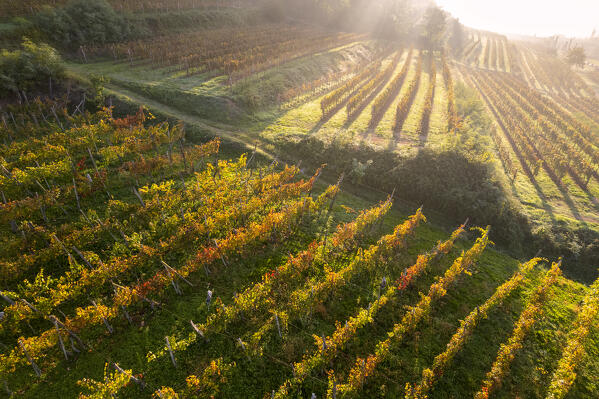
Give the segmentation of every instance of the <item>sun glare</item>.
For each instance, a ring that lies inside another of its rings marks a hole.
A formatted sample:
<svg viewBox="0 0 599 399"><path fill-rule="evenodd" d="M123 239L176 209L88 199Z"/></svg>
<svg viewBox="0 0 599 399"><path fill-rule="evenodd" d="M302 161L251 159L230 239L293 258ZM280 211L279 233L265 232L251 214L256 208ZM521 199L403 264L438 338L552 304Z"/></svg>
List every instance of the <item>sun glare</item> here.
<svg viewBox="0 0 599 399"><path fill-rule="evenodd" d="M584 38L590 36L595 28L599 28L599 1L591 0L552 1L540 0L505 0L501 1L481 0L437 0L438 5L450 12L463 23L475 28L510 34L549 36L559 34L571 37Z"/></svg>

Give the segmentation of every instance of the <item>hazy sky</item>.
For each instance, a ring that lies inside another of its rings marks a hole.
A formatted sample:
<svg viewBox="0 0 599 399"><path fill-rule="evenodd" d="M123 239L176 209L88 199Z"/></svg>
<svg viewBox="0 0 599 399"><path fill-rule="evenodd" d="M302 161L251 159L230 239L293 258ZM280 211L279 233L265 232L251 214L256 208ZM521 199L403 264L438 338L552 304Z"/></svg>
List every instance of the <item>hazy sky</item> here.
<svg viewBox="0 0 599 399"><path fill-rule="evenodd" d="M508 33L543 36L550 36L556 34L561 34L571 37L589 37L595 27L599 32L599 0L437 0L437 4L451 13L467 26L502 33Z"/></svg>

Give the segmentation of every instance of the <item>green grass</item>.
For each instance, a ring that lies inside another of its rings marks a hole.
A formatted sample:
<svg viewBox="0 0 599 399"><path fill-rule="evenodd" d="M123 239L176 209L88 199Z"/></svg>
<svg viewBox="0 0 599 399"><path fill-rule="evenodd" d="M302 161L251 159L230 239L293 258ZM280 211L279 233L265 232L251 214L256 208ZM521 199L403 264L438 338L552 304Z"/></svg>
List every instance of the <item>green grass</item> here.
<svg viewBox="0 0 599 399"><path fill-rule="evenodd" d="M429 85L430 77L427 62L423 61L423 68L417 92L407 117L404 123L400 136L402 146L406 141L412 144L413 143L418 143L420 138L419 134L417 132L422 117L425 100Z"/></svg>
<svg viewBox="0 0 599 399"><path fill-rule="evenodd" d="M227 26L232 26L255 25L260 23L264 23L264 17L260 10L252 8L228 7L220 7L216 8L175 10L165 11L136 12L127 15L129 23L136 26L141 26L148 30L150 34L170 34L192 30L211 29Z"/></svg>
<svg viewBox="0 0 599 399"><path fill-rule="evenodd" d="M451 233L443 216L425 210L430 222L418 228L408 248L392 262L382 263L372 274L358 276L304 320L294 320L282 343L271 330L263 357L248 357L234 342L263 316L232 327L207 343L198 343L177 355L178 367L174 368L167 357L148 363L146 354L164 349L164 336L190 333L189 320L203 322L209 313L205 303L207 289L212 289L227 305L231 298L319 236L316 227L303 226L289 240L261 248L249 257L233 259L228 269L207 279L202 275L193 276L194 288L186 287L184 297L171 292L157 311L139 307L134 313L135 326L130 327L124 319L114 322L116 332L109 336L101 326L88 334L99 337L92 350L81 354L76 361L57 361L53 370L36 380L29 367L22 367L7 384L19 397L75 398L81 390L76 381L86 378L101 380L105 362L116 362L142 376L147 386L143 391L131 383L119 396L126 398L149 398L161 385L183 390L188 374L201 374L211 359L223 358L226 363L235 363L227 382L220 386L222 398L263 397L292 375L289 365L314 348L312 335L331 334L335 325L374 299L378 283L384 275L392 281L417 258ZM232 157L251 151L254 142L260 143L261 162L268 162L286 140L296 141L312 135L327 143L334 140L357 142L387 150L392 144L398 154L409 155L416 151L419 138L415 134L429 77L424 71L418 94L398 145L390 143L395 108L413 75L417 52L403 86L373 133L368 128L370 105L348 126L344 108L320 127L320 96L289 110L280 110L273 104L277 94L288 88L371 57L377 44L366 41L302 58L256 75L228 87L223 77L196 75L187 77L172 69L157 70L140 66L132 68L126 63L98 62L87 64L68 63L69 72L82 79L98 73L111 78L108 91L131 109L143 103L161 118L186 123L188 141L199 141L216 136L224 137L222 157ZM417 382L422 372L443 349L463 318L489 297L516 269L519 261L489 247L480 260L472 276L464 276L434 307L434 311L381 367L360 393L362 397L402 397L405 382ZM563 278L554 289L546 308L547 313L527 336L524 347L518 354L496 398L543 398L580 302L588 290L585 286ZM493 362L500 345L509 338L514 324L545 269L538 267L523 288L517 290L481 324L431 393L430 398L455 398L472 397ZM504 183L541 227L545 223L598 229L597 209L588 196L566 178L571 204L544 172L539 173L536 188L522 173L514 183ZM376 317L371 327L361 331L344 352L328 366L342 375L349 370L357 356L367 356L418 299L472 241L462 241L449 255L436 262L431 269ZM599 326L594 326L586 346L587 354L569 398L599 397ZM384 199L387 194L350 185L340 194L332 215L332 225L354 218L341 205L361 211ZM446 98L442 74L438 73L431 127L426 146L438 149L450 144L445 131ZM323 398L326 387L326 370L320 370L304 384L300 397L309 397L312 392ZM414 209L414 204L400 203L386 218L380 234L389 232ZM162 30L176 31L169 17L156 14L137 17L147 20L156 18ZM224 19L234 20L237 12L226 9ZM90 207L103 205L100 198L91 198ZM592 183L591 194L599 196L599 185ZM407 55L406 50L394 73L398 73ZM332 265L337 268L350 261L348 257ZM192 22L205 16L186 14ZM134 202L129 192L116 193ZM373 242L374 236L362 246Z"/></svg>
<svg viewBox="0 0 599 399"><path fill-rule="evenodd" d="M443 77L441 65L437 65L437 70L435 92L428 136L427 145L430 147L438 146L447 135L447 112L448 104L447 91Z"/></svg>
<svg viewBox="0 0 599 399"><path fill-rule="evenodd" d="M418 54L417 49L413 56L412 63L401 89L374 130L369 128L371 105L367 105L361 113L348 125L344 107L323 124L319 123L321 116L319 104L322 97L318 97L282 114L279 118L268 125L259 127L260 137L270 143L283 142L287 140L300 140L309 136L317 137L325 143L329 143L333 141L350 141L362 143L383 150L391 149L400 154L408 156L416 152L420 144L420 137L416 136L414 132L420 121L426 88L428 84L428 74L423 72L421 83L417 96L399 141L396 143L393 139L392 129L394 124L396 109L398 103L407 90L409 83L414 77ZM431 130L425 146L439 148L446 144L446 107L445 90L442 80L442 76L438 75L437 86L431 119ZM401 59L394 73L399 73L407 56L407 51L404 51ZM391 60L388 56L383 64L383 68ZM387 87L388 83L380 89L379 93Z"/></svg>
<svg viewBox="0 0 599 399"><path fill-rule="evenodd" d="M270 105L277 93L302 81L308 81L329 71L341 69L368 56L374 47L374 43L360 43L299 59L274 69L263 72L228 87L224 77L197 75L186 77L171 69L156 70L145 67L132 68L126 63L101 62L89 64L69 64L70 71L78 75L103 74L111 78L110 87L117 91L135 97L134 101L146 103L157 109L164 109L181 120L200 122L215 134L223 134L251 146L258 141L268 153L276 154L287 141L297 141L313 135L327 144L336 141L357 142L383 150L394 149L397 153L409 156L419 149L420 143L414 132L418 125L428 82L428 73L423 71L420 87L398 142L393 141L391 132L397 103L413 77L418 54L415 50L411 68L398 96L393 101L374 131L368 128L370 117L370 105L366 106L354 121L348 126L344 107L322 125L319 103L322 96L310 99L291 109L279 109ZM588 193L583 192L566 176L564 180L567 190L562 192L542 170L536 177L536 187L522 172L512 184L506 180L506 190L518 199L537 226L549 224L563 224L572 229L584 227L599 230L598 206L592 197L599 198L599 183L592 181ZM448 145L448 138L445 133L446 121L446 97L442 74L438 73L429 134L425 145L430 148L441 149ZM405 50L395 73L399 72L407 55ZM518 160L512 152L512 159Z"/></svg>
<svg viewBox="0 0 599 399"><path fill-rule="evenodd" d="M599 183L594 179L588 184L588 192L583 191L567 174L562 178L564 189L557 186L544 169L540 168L533 181L523 172L519 160L508 141L499 125L492 121L499 133L514 163L520 170L515 181L504 179L507 192L519 201L535 225L539 228L548 225L557 225L566 226L571 229L588 228L596 231L599 230L599 204L596 199L599 194ZM488 116L492 117L492 113L488 110ZM488 151L494 151L493 147Z"/></svg>
<svg viewBox="0 0 599 399"><path fill-rule="evenodd" d="M207 281L202 275L193 276L194 288L186 288L184 296L169 295L159 310L136 309L134 327L129 327L125 320L114 322L115 334L109 336L100 326L89 334L99 337L92 351L81 354L75 362L57 361L54 369L39 380L33 378L30 368L24 367L7 383L23 397L76 397L81 390L76 381L86 378L101 380L105 362L117 362L124 368L142 375L147 387L141 392L133 383L121 393L124 398L149 398L154 390L166 385L183 390L187 374L201 374L210 360L222 357L225 363L236 363L217 397L262 397L291 376L291 369L285 365L300 360L303 353L313 349L312 334L330 334L336 321L342 321L374 298L376 286L383 276L394 279L422 253L429 250L450 233L433 222L419 228L408 249L393 262L386 263L370 275L361 275L333 296L308 319L293 321L282 344L274 331L268 336L265 355L257 358L246 356L235 343L236 338L246 333L252 321L230 327L224 335L215 337L208 343L198 343L177 355L178 367L174 368L167 357L148 363L146 355L164 349L164 337L190 333L189 320L203 322L209 313L205 302L208 287L227 304L234 294L260 279L262 275L308 244L318 233L305 227L288 241L263 248L250 257L232 260L230 268ZM462 319L478 305L482 304L517 268L518 261L496 250L488 249L480 260L473 276L464 276L434 308L433 312L381 367L364 388L363 396L401 397L406 382L417 382L421 373L443 349ZM345 114L343 109L318 130L310 133L321 117L317 98L285 113L269 126L267 118L259 122L255 131L232 130L229 126L190 115L175 104L166 105L155 99L150 100L119 85L128 72L110 64L95 64L90 68L71 66L73 73L101 72L111 68L116 83L111 90L132 103L142 102L159 111L162 117L183 120L189 124L188 138L218 135L240 144L229 148L229 155L249 150L251 139L258 136L275 149L277 140L293 140L313 133L324 140L358 140L368 122L368 107L348 129L343 129ZM499 392L498 397L543 397L552 371L557 363L578 304L587 290L584 286L562 278L546 307L547 313L528 336ZM430 398L453 398L470 397L479 389L481 381L493 362L500 344L510 336L512 328L534 286L540 279L544 269L538 268L526 286L516 292L477 327L474 334L431 394ZM408 290L376 317L372 326L359 333L345 352L329 365L342 375L352 366L356 356L367 356L401 318L406 306L413 305L435 280L471 242L462 242L451 254L438 262ZM570 397L593 397L599 395L596 377L599 373L599 329L593 329L588 345L588 353ZM385 196L380 192L360 192L358 196L346 191L340 195L333 214L335 224L352 218L340 205L360 210L369 207ZM516 180L514 191L524 203L541 217L544 208L542 202L528 182ZM301 398L314 392L321 398L326 388L326 370L321 370L304 384ZM388 232L415 208L403 205L386 217L382 232ZM542 174L538 179L546 196L555 202L560 194ZM441 119L432 119L431 141L444 143ZM188 90L219 91L218 83L207 80L194 87L192 82L186 82ZM435 116L445 110L445 103L435 101ZM442 96L442 80L438 78L438 95ZM148 82L157 77L147 73L143 78ZM340 267L347 259L334 266Z"/></svg>
<svg viewBox="0 0 599 399"><path fill-rule="evenodd" d="M196 76L182 77L172 73L143 69L128 71L124 65L116 65L111 62L85 65L70 65L70 71L80 77L105 71L114 77L109 87L111 92L127 99L129 103L145 104L155 113L162 115L173 121L182 121L187 125L192 136L207 137L220 136L249 152L256 144L263 155L299 162L298 156L284 149L309 137L321 141L324 145L349 143L369 147L378 151L392 151L404 157L411 157L421 149L420 137L403 133L397 143L391 139L391 128L397 102L415 73L415 65L418 55L416 50L411 67L398 96L394 100L374 132L368 128L370 105L350 124L346 124L346 115L344 107L322 124L319 102L324 93L310 97L290 108L267 107L254 112L235 102L235 95L225 93L232 90L222 84L222 78ZM579 249L590 255L590 246L568 239L575 230L585 235L584 229L599 230L596 208L591 196L579 189L566 177L567 191L561 192L542 169L533 183L521 172L513 183L504 175L502 165L495 159L496 178L502 182L505 193L520 203L534 233L545 239L559 240L563 248L552 253L578 253ZM243 84L255 85L254 91L260 92L259 88L272 85L271 79L284 81L290 76L299 79L306 68L311 77L327 69L340 56L345 65L363 58L366 45L360 44L314 56L302 58L249 79ZM443 132L446 121L446 104L442 74L439 72L429 135L425 147L441 151L454 148L456 139ZM234 105L226 109L243 110L241 120L217 121L219 115L227 117L222 110L210 115L211 110L225 99ZM497 158L491 140L486 145L479 142L491 132L486 126L481 133L466 139L477 143L490 158ZM421 109L417 99L409 116L417 123ZM567 259L568 270L577 269L577 254ZM597 196L599 186L593 181L590 192ZM404 50L397 72L405 59L407 51ZM428 75L425 70L422 80L427 85ZM422 86L419 91L420 98L424 96ZM512 152L512 159L518 164L517 158ZM145 90L156 92L144 95ZM323 159L317 162L335 162ZM522 252L513 252L518 257ZM385 64L391 59L386 57Z"/></svg>
<svg viewBox="0 0 599 399"><path fill-rule="evenodd" d="M290 110L281 110L272 106L277 94L285 89L335 70L343 70L346 66L369 57L375 46L371 41L342 47L308 57L303 57L279 67L252 76L229 87L222 76L193 75L188 77L172 68L154 69L143 66L131 68L128 63L107 61L88 64L70 63L68 67L70 72L79 76L104 75L110 79L109 87L116 92L129 93L159 108L168 108L204 120L207 124L227 130L248 132L240 135L249 142L258 139L265 143L269 151L277 152L277 143L286 140L296 140L312 135L326 142L333 140L357 140L382 149L392 145L390 141L396 106L413 75L418 51L414 55L411 68L400 93L391 104L381 121L373 132L368 126L370 119L370 103L348 126L344 107L320 127L320 96L309 100ZM445 113L444 88L438 86L431 123L431 133L444 131ZM396 148L398 152L409 154L416 150L420 139L407 134L402 136L402 142ZM427 144L438 147L444 141L441 134L433 135ZM420 90L413 110L420 110L418 101L423 102L424 91ZM420 116L417 112L411 112L412 128L416 126ZM394 73L399 72L407 56L407 51L403 51L402 57ZM424 83L429 76L425 73L422 79ZM391 59L387 56L383 68ZM385 89L389 82L377 92Z"/></svg>
<svg viewBox="0 0 599 399"><path fill-rule="evenodd" d="M414 51L406 77L398 94L393 100L375 129L374 134L371 134L370 141L376 143L378 138L379 139L391 140L393 136L392 131L395 121L395 117L397 105L407 87L406 82L410 82L414 70L413 66L416 61L418 56L418 52ZM407 60L408 51L405 51L399 63L395 73L399 73Z"/></svg>
<svg viewBox="0 0 599 399"><path fill-rule="evenodd" d="M185 71L179 71L177 67L155 69L150 66L134 63L132 68L127 62L102 61L85 64L71 63L67 65L71 72L81 76L102 75L110 79L110 85L124 89L192 115L219 123L237 124L246 127L254 124L261 119L271 120L273 111L277 113L276 106L277 96L288 89L316 79L331 72L343 71L350 65L361 61L370 57L377 44L371 41L351 44L308 56L298 58L283 65L251 76L229 86L226 77L203 74L187 76Z"/></svg>
<svg viewBox="0 0 599 399"><path fill-rule="evenodd" d="M9 383L10 388L27 387L20 397L76 397L80 389L75 382L83 378L101 379L105 361L118 362L122 367L143 374L147 387L141 392L133 383L120 397L142 398L150 397L152 392L164 385L182 389L187 375L201 372L210 360L221 357L228 363L235 362L236 366L218 397L261 397L291 376L291 370L280 363L298 361L302 353L313 348L312 334L331 333L334 320L342 321L359 307L372 300L377 283L383 275L394 278L406 267L413 263L417 254L427 251L439 240L447 237L448 232L430 225L423 225L417 231L406 252L394 262L382 265L373 275L360 276L335 295L304 322L294 321L281 345L274 331L267 341L266 354L258 358L246 357L233 340L247 331L248 325L231 326L225 335L214 337L209 343L198 343L182 353L177 351L178 368L174 368L167 357L148 364L145 357L149 352L156 352L164 348L164 337L180 331L190 332L189 321L203 322L208 313L205 303L207 285L202 276L195 276L196 288L186 288L183 298L170 293L162 308L153 313L146 309L135 317L136 326L130 328L124 320L115 323L116 334L108 335L99 329L100 338L91 352L84 353L74 362L59 361L56 368L40 380L31 380L29 368L23 368ZM434 308L432 315L399 347L365 387L364 395L399 397L406 382L417 382L421 372L444 347L462 319L473 309L484 302L502 282L514 272L518 264L515 260L489 248L478 263L474 276L464 276ZM524 349L519 353L497 397L542 397L552 371L557 363L568 328L574 317L577 306L587 289L563 278L555 289L547 306L547 314L526 338ZM499 344L506 340L529 294L539 280L543 270L539 267L533 274L534 278L516 292L477 327L474 334L431 394L431 398L471 397L478 388L495 357ZM344 353L329 366L341 374L351 366L356 355L367 355L403 315L404 307L418 301L418 292L426 292L427 288L471 242L461 242L452 253L435 264L429 273L417 280L416 287L410 289L376 317L374 325L360 333ZM262 274L284 261L288 253L294 253L307 244L315 234L305 230L286 242L265 248L250 258L233 260L228 270L212 277L209 285L225 303L229 303L233 294L259 279ZM572 398L599 394L595 376L599 373L599 362L590 356L573 388ZM352 217L342 209L341 204L360 210L373 205L373 199L367 200L342 192L333 214L335 222L346 221ZM324 371L305 383L303 397L313 392L322 397L326 379ZM383 232L387 232L406 215L394 209L385 219ZM594 330L589 345L590 355L599 349L599 331Z"/></svg>

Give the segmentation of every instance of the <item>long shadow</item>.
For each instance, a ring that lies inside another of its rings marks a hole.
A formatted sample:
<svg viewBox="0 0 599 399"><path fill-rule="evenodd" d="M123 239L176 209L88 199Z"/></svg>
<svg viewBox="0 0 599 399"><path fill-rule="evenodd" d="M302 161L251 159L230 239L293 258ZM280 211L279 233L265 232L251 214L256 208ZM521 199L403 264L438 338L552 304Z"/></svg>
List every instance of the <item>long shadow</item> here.
<svg viewBox="0 0 599 399"><path fill-rule="evenodd" d="M558 189L573 215L578 221L586 225L583 219L569 193L567 187L563 183L561 179L557 177L554 170L548 166L546 162L543 162L542 165L543 169ZM535 147L536 156L540 159L543 159L540 153L539 154Z"/></svg>
<svg viewBox="0 0 599 399"><path fill-rule="evenodd" d="M364 99L362 104L356 111L352 116L349 116L343 126L346 130L348 128L361 116L364 111L371 103L381 90L385 87L389 80L390 79L386 79L374 89L372 93L365 99ZM367 136L370 130L374 130L369 127L365 132L361 133L365 136Z"/></svg>
<svg viewBox="0 0 599 399"><path fill-rule="evenodd" d="M396 89L390 96L387 102L383 107L381 112L377 115L371 118L371 120L369 123L369 129L375 130L380 123L384 116L391 106L395 100L401 92L406 82L408 74L413 65L415 57L413 57L404 61L404 65L399 73L401 73L404 68L407 68L406 72L398 85ZM409 65L405 64L409 61ZM408 54L408 59L410 56Z"/></svg>
<svg viewBox="0 0 599 399"><path fill-rule="evenodd" d="M393 138L392 143L389 144L393 146L392 151L396 150L399 145L400 140L401 140L403 129L404 126L408 116L405 117L403 121L396 121L392 129ZM413 105L413 99L410 105L410 112Z"/></svg>
<svg viewBox="0 0 599 399"><path fill-rule="evenodd" d="M392 137L389 141L387 148L388 151L392 151L392 152L396 151L401 137L401 130L396 132L394 128L392 132Z"/></svg>
<svg viewBox="0 0 599 399"><path fill-rule="evenodd" d="M587 184L583 182L580 176L571 166L567 166L567 171L574 182L587 196L588 200L593 204L595 208L599 210L599 204L597 200L590 192ZM525 101L529 106L534 107L531 103L529 98L523 96L522 99L517 99L513 94L516 90L516 88L510 86L502 80L496 80L497 85L502 85L502 89L504 90L504 94L512 98L516 102ZM564 190L567 190L561 178L558 178L553 170L550 171L553 173L548 173L556 185L563 186ZM599 178L599 175L595 172L593 177ZM537 150L537 154L540 158L542 156ZM545 128L541 129L545 133ZM498 75L495 75L491 78L494 78ZM500 75L503 79L504 75Z"/></svg>
<svg viewBox="0 0 599 399"><path fill-rule="evenodd" d="M542 167L543 169L558 189L573 215L578 221L586 225L583 219L563 182L556 174L554 170L545 162L542 162ZM534 145L532 147L534 151L537 158L541 160L544 159L542 155ZM501 128L504 129L505 125ZM527 168L530 173L530 168L529 170L527 166ZM538 189L540 192L540 187ZM537 183L535 182L533 185Z"/></svg>
<svg viewBox="0 0 599 399"><path fill-rule="evenodd" d="M324 116L320 119L318 123L311 128L307 135L310 136L318 132L324 125L326 123L333 117L336 112L330 114L330 116Z"/></svg>
<svg viewBox="0 0 599 399"><path fill-rule="evenodd" d="M406 114L399 120L396 113L395 122L393 128L393 134L395 141L395 148L397 148L397 144L401 137L401 133L406 122L411 112L418 94L422 88L422 74L418 77L413 77L416 81L416 90L407 93L404 95L410 95L407 105L408 109ZM400 98L400 102L402 101Z"/></svg>
<svg viewBox="0 0 599 399"><path fill-rule="evenodd" d="M567 189L561 180L559 180L553 171L543 163L543 167L553 181L558 188L570 210L576 219L580 222L585 226L588 224L583 220L582 216L579 212Z"/></svg>
<svg viewBox="0 0 599 399"><path fill-rule="evenodd" d="M588 184L587 186L587 190L585 190L585 193L590 201L591 201L597 210L599 210L599 201L590 191L590 189L588 189ZM599 182L599 175L595 174L595 176L594 177L597 182ZM589 183L590 185L590 181L589 179Z"/></svg>
<svg viewBox="0 0 599 399"><path fill-rule="evenodd" d="M535 189L542 203L543 208L548 214L552 222L556 222L556 218L548 199L545 195L540 186L535 176L530 169L524 158L513 141L512 137L510 136L502 122L496 118L497 121L509 142L520 163L522 168L524 172ZM513 182L512 185L513 190L515 190L515 182ZM494 109L492 113L495 113Z"/></svg>
<svg viewBox="0 0 599 399"><path fill-rule="evenodd" d="M342 102L336 107L328 113L322 116L318 123L308 132L308 135L312 135L319 131L322 127L325 124L334 116L347 105L352 96L359 92L364 86L368 84L373 77L371 77L364 80L354 89L350 95L348 95L347 99ZM375 93L379 92L381 85L375 89ZM383 86L390 80L387 78L382 85ZM370 96L367 102L366 100L366 104L371 102ZM360 114L363 109L359 109L358 114ZM345 128L349 127L344 125L344 129Z"/></svg>
<svg viewBox="0 0 599 399"><path fill-rule="evenodd" d="M556 218L553 209L549 203L547 198L543 192L537 181L535 177L531 175L528 175L529 179L531 183L537 192L537 194L541 200L543 208L549 215L550 218L552 222L556 222ZM513 185L513 186L515 190L515 185Z"/></svg>
<svg viewBox="0 0 599 399"><path fill-rule="evenodd" d="M558 177L554 169L549 166L546 162L542 162L542 167L561 193L564 200L568 206L573 216L586 227L586 224L576 206L569 193L567 188L560 177ZM586 192L586 189L574 171L568 168L569 173L577 185L579 185L582 190ZM542 160L543 156L534 144L531 141L531 146L534 151L537 158ZM510 96L509 92L504 91L502 95L511 97L515 101L513 97Z"/></svg>
<svg viewBox="0 0 599 399"><path fill-rule="evenodd" d="M422 118L427 118L427 120L424 124L421 134L419 136L419 141L418 143L419 151L423 149L424 148L427 141L428 141L428 137L430 132L430 120L432 113L432 107L431 105L431 110L429 116L428 114L428 118L426 115L422 115ZM434 90L433 92L433 99L434 97ZM420 124L422 125L422 121Z"/></svg>
<svg viewBox="0 0 599 399"><path fill-rule="evenodd" d="M599 202L595 196L590 192L588 185L583 182L578 174L574 172L574 170L570 167L568 167L568 172L573 181L574 181L585 194L587 198L592 204L596 210L599 210ZM596 178L599 182L599 178L595 172L595 180Z"/></svg>
<svg viewBox="0 0 599 399"><path fill-rule="evenodd" d="M347 97L347 99L342 102L336 107L330 111L326 114L322 116L318 123L308 132L308 135L312 135L317 132L340 111L345 107L353 95L358 92L368 83L370 79L365 79L352 93L352 94Z"/></svg>
<svg viewBox="0 0 599 399"><path fill-rule="evenodd" d="M566 104L570 109L570 111L575 110L576 112L580 112L585 116L591 121L596 124L599 124L599 108L597 113L595 112L585 104L575 98L570 98Z"/></svg>
<svg viewBox="0 0 599 399"><path fill-rule="evenodd" d="M389 143L388 150L392 151L396 150L399 144L399 142L401 138L401 134L403 130L403 127L405 123L405 118L402 122L395 121L393 126L392 129L392 138Z"/></svg>
<svg viewBox="0 0 599 399"><path fill-rule="evenodd" d="M486 95L485 95L476 81L468 76L466 72L462 74L465 79L467 77L470 82L477 90L493 115L495 120L503 132L519 161L524 172L527 176L535 189L544 209L548 214L553 223L557 220L552 208L547 198L540 187L536 178L528 166L522 154L521 154L503 122L499 116L498 112L492 104ZM512 189L515 190L515 186L512 182Z"/></svg>
<svg viewBox="0 0 599 399"><path fill-rule="evenodd" d="M519 160L521 164L522 168L529 179L531 183L535 189L542 203L543 208L548 214L552 222L556 222L556 218L553 209L549 203L548 199L545 195L540 186L536 178L532 173L525 161L523 157L516 148L512 147ZM573 215L580 221L584 223L580 215L572 203L573 210L572 211ZM515 185L515 181L512 181L511 185L512 187L512 192L518 197L517 191ZM511 138L504 130L504 134L511 143ZM569 199L569 196L566 191L566 195ZM499 125L502 125L501 121Z"/></svg>
<svg viewBox="0 0 599 399"><path fill-rule="evenodd" d="M432 62L434 62L434 56L431 55L431 61L428 66L429 80L429 84L427 87L426 95L430 89L430 85L433 85L431 99L431 106L428 115L426 115L426 108L421 117L422 118L427 118L423 127L423 129L419 137L419 151L423 149L425 145L428 140L428 136L430 132L430 126L436 92L437 88L436 85L437 81L436 76L434 81L431 80L432 66ZM425 98L425 108L426 106L427 98ZM422 125L422 119L420 124Z"/></svg>
<svg viewBox="0 0 599 399"><path fill-rule="evenodd" d="M423 130L419 136L419 141L418 143L419 151L423 149L424 148L427 141L428 141L428 137L430 132L430 119L431 115L430 116L429 114L428 119L423 127ZM432 109L430 110L431 114L432 114ZM421 116L424 118L425 116L426 115ZM433 96L434 98L434 94L433 92Z"/></svg>

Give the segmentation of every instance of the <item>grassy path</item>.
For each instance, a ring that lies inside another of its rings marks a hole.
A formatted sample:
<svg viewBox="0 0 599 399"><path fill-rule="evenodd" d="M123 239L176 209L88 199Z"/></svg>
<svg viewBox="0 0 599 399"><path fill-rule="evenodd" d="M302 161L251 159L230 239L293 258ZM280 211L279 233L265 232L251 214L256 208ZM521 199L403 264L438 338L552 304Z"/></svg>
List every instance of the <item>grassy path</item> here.
<svg viewBox="0 0 599 399"><path fill-rule="evenodd" d="M244 132L239 129L229 125L220 124L216 125L201 118L182 111L158 101L151 99L112 83L106 85L106 94L111 95L122 101L145 106L149 111L163 116L170 119L176 119L209 135L221 137L257 153L269 159L274 159L274 155L258 144L263 144L259 137ZM86 81L87 79L70 69L71 75L81 81Z"/></svg>

